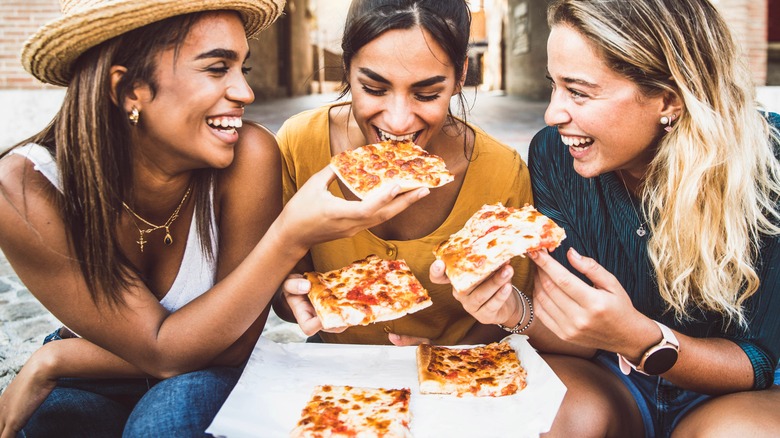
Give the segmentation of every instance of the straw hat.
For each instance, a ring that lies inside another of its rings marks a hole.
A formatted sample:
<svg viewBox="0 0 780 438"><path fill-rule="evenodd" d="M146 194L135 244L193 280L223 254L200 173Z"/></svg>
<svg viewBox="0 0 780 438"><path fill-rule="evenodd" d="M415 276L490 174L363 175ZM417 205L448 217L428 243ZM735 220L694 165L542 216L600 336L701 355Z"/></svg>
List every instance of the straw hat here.
<svg viewBox="0 0 780 438"><path fill-rule="evenodd" d="M248 39L254 36L274 22L282 12L286 0L60 0L63 16L45 25L29 38L22 50L21 59L24 69L43 82L66 87L72 77L72 66L76 59L87 50L114 37L151 23L182 14L213 10L235 10L241 15Z"/></svg>

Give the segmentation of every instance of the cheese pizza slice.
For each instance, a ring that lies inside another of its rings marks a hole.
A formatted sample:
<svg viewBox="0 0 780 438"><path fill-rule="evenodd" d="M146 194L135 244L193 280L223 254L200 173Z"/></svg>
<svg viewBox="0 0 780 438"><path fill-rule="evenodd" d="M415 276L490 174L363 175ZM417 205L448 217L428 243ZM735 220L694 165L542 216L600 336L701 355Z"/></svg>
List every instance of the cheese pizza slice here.
<svg viewBox="0 0 780 438"><path fill-rule="evenodd" d="M308 296L322 324L324 329L360 325L367 325L375 322L393 320L433 305L428 292L414 275L404 260L387 260L371 255L364 259L356 261L346 267L324 273L308 272L303 275L312 283Z"/></svg>
<svg viewBox="0 0 780 438"><path fill-rule="evenodd" d="M322 385L315 388L310 399L302 411L299 422L290 434L294 438L333 438L337 437L352 438L404 438L411 437L410 426L411 417L409 402L411 393L408 388L400 389L367 388L346 386Z"/></svg>
<svg viewBox="0 0 780 438"><path fill-rule="evenodd" d="M342 182L359 198L363 199L371 193L390 183L398 183L402 189L400 193L423 187L436 188L453 181L454 177L447 169L443 159L438 156L429 153L411 141L386 141L378 143L367 145L338 154L331 159L330 166Z"/></svg>
<svg viewBox="0 0 780 438"><path fill-rule="evenodd" d="M463 228L438 245L434 252L436 258L444 261L446 273L456 291L465 291L482 281L498 268L515 256L524 255L528 252L543 249L554 250L565 237L565 231L549 218L543 215L531 206L527 205L521 208L506 207L499 203L484 206L467 221Z"/></svg>
<svg viewBox="0 0 780 438"><path fill-rule="evenodd" d="M512 395L526 387L526 372L520 362L514 349L506 342L502 342L468 348L447 347L422 344L417 347L417 364L420 394L446 394L458 396L496 397Z"/></svg>

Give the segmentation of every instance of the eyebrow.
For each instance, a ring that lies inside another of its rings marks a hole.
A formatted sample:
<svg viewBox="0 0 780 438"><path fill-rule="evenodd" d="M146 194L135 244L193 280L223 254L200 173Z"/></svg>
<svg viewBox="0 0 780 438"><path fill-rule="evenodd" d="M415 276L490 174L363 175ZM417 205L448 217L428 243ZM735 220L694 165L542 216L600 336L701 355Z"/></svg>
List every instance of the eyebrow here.
<svg viewBox="0 0 780 438"><path fill-rule="evenodd" d="M229 49L218 48L199 54L195 59L197 60L213 58L220 58L227 59L232 61L236 61L239 57L237 52ZM248 51L245 59L249 58L250 54Z"/></svg>
<svg viewBox="0 0 780 438"><path fill-rule="evenodd" d="M600 89L601 86L591 82L581 79L574 78L568 77L563 77L562 80L564 83L581 85L582 86L593 89ZM548 70L546 77L551 80L553 80Z"/></svg>
<svg viewBox="0 0 780 438"><path fill-rule="evenodd" d="M448 79L444 76L438 75L430 78L415 82L412 85L413 88L421 88L430 86L441 83ZM390 86L390 81L385 78L379 74L370 69L366 68L359 68L358 71L373 80Z"/></svg>

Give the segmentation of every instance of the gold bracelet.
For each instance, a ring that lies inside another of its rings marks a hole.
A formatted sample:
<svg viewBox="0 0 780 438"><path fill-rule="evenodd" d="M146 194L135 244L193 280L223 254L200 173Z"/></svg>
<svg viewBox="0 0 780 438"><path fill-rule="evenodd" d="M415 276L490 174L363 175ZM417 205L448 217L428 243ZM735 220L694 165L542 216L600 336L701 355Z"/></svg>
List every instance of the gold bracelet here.
<svg viewBox="0 0 780 438"><path fill-rule="evenodd" d="M523 302L523 313L521 318L517 324L513 327L507 327L501 324L496 324L502 329L513 334L521 334L529 328L534 319L534 315L532 303L531 299L516 287L512 285L513 288L521 298ZM520 327L520 326L525 318L526 312L527 310L530 315L528 322L524 326ZM526 302L527 304L527 308L526 310Z"/></svg>

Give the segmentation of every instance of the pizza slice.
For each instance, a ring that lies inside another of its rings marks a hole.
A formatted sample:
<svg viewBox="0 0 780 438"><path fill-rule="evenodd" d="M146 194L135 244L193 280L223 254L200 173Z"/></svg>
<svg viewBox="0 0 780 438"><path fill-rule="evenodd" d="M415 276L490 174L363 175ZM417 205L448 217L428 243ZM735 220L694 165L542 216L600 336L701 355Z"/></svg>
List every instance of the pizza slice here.
<svg viewBox="0 0 780 438"><path fill-rule="evenodd" d="M424 187L434 188L439 187L454 180L454 176L447 170L443 159L426 151L411 141L386 141L367 145L338 154L331 159L330 166L342 182L359 198L363 199L371 193L390 183L396 183L400 185L402 192Z"/></svg>
<svg viewBox="0 0 780 438"><path fill-rule="evenodd" d="M375 322L392 320L429 307L432 303L427 291L414 275L404 260L385 260L373 255L342 268L324 273L308 272L303 275L312 283L308 296L324 328L331 328L360 325L367 325Z"/></svg>
<svg viewBox="0 0 780 438"><path fill-rule="evenodd" d="M391 389L322 385L315 388L310 399L302 411L299 422L290 434L293 438L322 438L349 437L372 438L376 437L391 438L411 437L410 427L411 415L409 408L409 402L411 393L409 389Z"/></svg>
<svg viewBox="0 0 780 438"><path fill-rule="evenodd" d="M512 395L526 387L526 372L520 362L514 349L506 342L501 342L469 348L455 348L420 344L417 349L417 368L421 394L446 394L458 396L496 397Z"/></svg>
<svg viewBox="0 0 780 438"><path fill-rule="evenodd" d="M520 208L506 207L500 203L485 205L468 220L463 228L438 245L434 252L436 258L444 261L446 273L456 291L465 291L477 284L513 257L537 250L544 249L552 250L558 247L565 236L564 229L529 205Z"/></svg>

